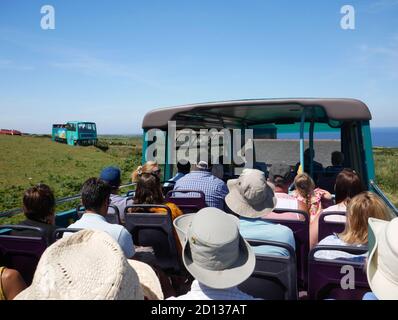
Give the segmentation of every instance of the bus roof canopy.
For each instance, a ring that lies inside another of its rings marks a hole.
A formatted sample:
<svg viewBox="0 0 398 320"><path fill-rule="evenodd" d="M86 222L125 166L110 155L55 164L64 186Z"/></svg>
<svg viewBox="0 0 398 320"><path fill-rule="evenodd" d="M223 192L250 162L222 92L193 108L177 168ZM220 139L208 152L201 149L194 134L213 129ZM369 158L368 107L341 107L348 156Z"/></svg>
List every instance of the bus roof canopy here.
<svg viewBox="0 0 398 320"><path fill-rule="evenodd" d="M167 128L169 121L176 121L178 128L186 127L190 128L199 127L197 128L237 127L249 127L269 123L289 123L300 122L303 111L307 120L311 119L317 122L343 121L362 121L371 120L371 114L368 108L363 102L353 99L309 99L269 99L239 100L194 104L153 110L145 115L142 126L145 130L154 128L163 129Z"/></svg>

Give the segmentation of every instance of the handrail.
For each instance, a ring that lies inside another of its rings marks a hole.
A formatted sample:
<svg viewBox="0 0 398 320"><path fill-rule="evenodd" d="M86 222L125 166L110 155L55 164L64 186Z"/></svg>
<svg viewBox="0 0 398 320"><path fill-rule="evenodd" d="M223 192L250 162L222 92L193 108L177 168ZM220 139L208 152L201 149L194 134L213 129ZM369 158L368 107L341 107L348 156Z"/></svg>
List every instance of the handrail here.
<svg viewBox="0 0 398 320"><path fill-rule="evenodd" d="M0 218L10 217L12 216L23 212L23 209L21 208L17 208L8 211L2 212L0 212ZM72 196L63 197L56 200L56 205L75 200L80 199L81 195L80 193ZM131 183L129 184L123 185L118 188L121 189L128 187L134 186L137 184L135 183Z"/></svg>
<svg viewBox="0 0 398 320"><path fill-rule="evenodd" d="M377 195L381 197L383 201L387 204L388 208L389 206L397 217L398 215L398 210L395 206L386 196L374 180L370 180L370 184L373 189Z"/></svg>

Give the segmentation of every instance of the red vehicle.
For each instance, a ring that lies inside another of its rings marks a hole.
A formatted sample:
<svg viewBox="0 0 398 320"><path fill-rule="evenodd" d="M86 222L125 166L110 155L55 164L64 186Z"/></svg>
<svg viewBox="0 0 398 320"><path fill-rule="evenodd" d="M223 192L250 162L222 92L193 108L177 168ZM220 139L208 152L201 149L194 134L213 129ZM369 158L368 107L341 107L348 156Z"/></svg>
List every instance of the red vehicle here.
<svg viewBox="0 0 398 320"><path fill-rule="evenodd" d="M0 129L0 134L7 135L22 135L22 133L20 131L16 130Z"/></svg>

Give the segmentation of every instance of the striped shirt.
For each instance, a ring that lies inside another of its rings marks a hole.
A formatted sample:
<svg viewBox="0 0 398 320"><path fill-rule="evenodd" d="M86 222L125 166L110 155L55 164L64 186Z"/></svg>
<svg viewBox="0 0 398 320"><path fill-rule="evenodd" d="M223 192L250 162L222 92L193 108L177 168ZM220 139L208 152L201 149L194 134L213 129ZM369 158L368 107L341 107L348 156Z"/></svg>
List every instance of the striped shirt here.
<svg viewBox="0 0 398 320"><path fill-rule="evenodd" d="M179 179L175 185L174 190L194 190L203 191L205 195L205 200L208 207L214 207L219 209L224 210L224 199L228 193L228 189L225 183L220 179L214 176L210 172L204 171L192 171L192 172ZM181 198L185 195L181 194ZM188 194L187 196L192 196Z"/></svg>

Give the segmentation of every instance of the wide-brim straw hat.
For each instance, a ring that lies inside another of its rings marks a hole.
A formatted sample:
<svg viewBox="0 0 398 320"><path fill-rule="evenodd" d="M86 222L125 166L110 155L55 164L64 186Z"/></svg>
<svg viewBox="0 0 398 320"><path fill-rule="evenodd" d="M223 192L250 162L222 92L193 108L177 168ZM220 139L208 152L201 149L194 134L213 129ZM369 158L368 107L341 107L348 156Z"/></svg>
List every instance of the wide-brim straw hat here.
<svg viewBox="0 0 398 320"><path fill-rule="evenodd" d="M373 292L379 300L398 300L398 218L396 218L391 221L386 221L373 218L369 218L369 227L368 238L369 254L367 262L367 272L368 282Z"/></svg>
<svg viewBox="0 0 398 320"><path fill-rule="evenodd" d="M277 201L274 192L274 186L266 181L265 175L262 171L255 169L244 169L238 179L232 179L227 182L229 192L225 199L225 201L229 208L235 213L243 217L250 218L259 218L272 212L276 205Z"/></svg>
<svg viewBox="0 0 398 320"><path fill-rule="evenodd" d="M234 287L245 281L253 273L255 265L255 256L253 251L248 242L243 239L239 232L239 219L216 208L204 208L194 214L188 214L180 216L174 220L174 225L183 248L183 263L192 276L201 283L209 287L217 289L224 289Z"/></svg>
<svg viewBox="0 0 398 320"><path fill-rule="evenodd" d="M143 300L145 295L151 296L147 298L164 297L159 292L160 285L153 270L149 270L150 267L136 261L126 259L118 243L108 234L101 231L83 230L59 240L46 249L39 262L31 285L14 298L20 300L41 300L45 299L54 300ZM141 287L140 280L143 284Z"/></svg>

